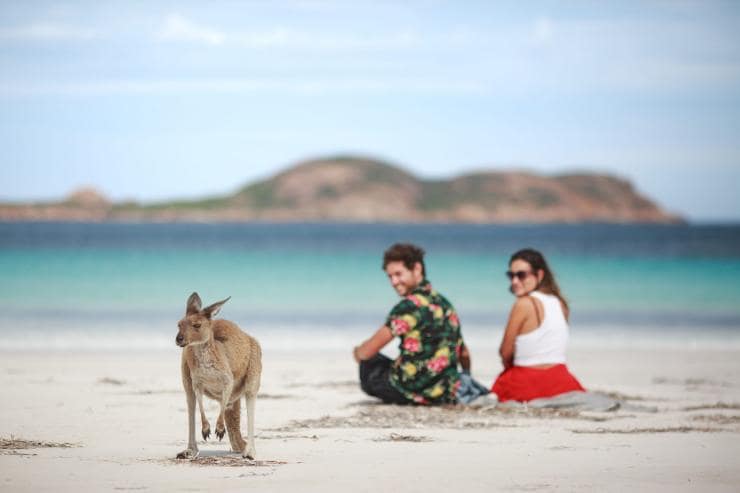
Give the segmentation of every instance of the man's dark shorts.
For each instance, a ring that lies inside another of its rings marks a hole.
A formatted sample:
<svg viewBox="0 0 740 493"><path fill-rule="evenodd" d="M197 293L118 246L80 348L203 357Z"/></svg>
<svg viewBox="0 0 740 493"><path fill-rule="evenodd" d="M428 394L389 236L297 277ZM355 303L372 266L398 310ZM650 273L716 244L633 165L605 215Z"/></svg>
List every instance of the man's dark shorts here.
<svg viewBox="0 0 740 493"><path fill-rule="evenodd" d="M390 384L390 373L393 360L379 353L368 360L361 361L359 366L360 376L360 382L362 390L369 395L379 398L385 403L392 404L409 404L412 402Z"/></svg>

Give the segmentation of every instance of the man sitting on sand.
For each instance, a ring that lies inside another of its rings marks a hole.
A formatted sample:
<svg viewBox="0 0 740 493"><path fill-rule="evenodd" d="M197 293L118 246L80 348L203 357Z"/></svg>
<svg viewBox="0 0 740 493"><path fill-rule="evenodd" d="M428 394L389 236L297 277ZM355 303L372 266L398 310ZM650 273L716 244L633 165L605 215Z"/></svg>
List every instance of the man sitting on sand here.
<svg viewBox="0 0 740 493"><path fill-rule="evenodd" d="M452 304L435 290L426 278L423 249L411 244L394 244L384 253L383 266L392 286L402 298L392 309L383 326L365 342L354 348L354 357L360 366L360 382L363 391L388 403L403 404L449 404L458 402L457 393L461 381L458 364L467 372L470 367L470 358L462 337L458 317ZM395 337L399 338L400 355L395 361L379 353Z"/></svg>

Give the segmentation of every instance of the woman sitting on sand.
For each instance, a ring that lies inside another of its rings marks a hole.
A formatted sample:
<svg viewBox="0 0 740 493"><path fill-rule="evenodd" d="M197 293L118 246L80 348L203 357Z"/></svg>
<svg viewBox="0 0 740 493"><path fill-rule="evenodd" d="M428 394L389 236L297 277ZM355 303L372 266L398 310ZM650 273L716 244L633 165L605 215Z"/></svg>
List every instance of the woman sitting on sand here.
<svg viewBox="0 0 740 493"><path fill-rule="evenodd" d="M512 254L507 275L511 281L510 290L517 298L512 308L499 351L502 359L504 370L495 381L491 390L501 402L512 400L524 402L539 398L551 397L567 392L585 390L565 366L565 353L568 336L568 325L569 311L568 306L543 256L537 250L525 249Z"/></svg>

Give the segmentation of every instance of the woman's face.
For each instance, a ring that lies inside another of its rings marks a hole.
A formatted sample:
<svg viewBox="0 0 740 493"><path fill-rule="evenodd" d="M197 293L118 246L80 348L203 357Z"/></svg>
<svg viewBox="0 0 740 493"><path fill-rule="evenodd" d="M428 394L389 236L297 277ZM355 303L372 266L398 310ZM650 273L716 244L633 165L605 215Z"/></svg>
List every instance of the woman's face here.
<svg viewBox="0 0 740 493"><path fill-rule="evenodd" d="M511 280L511 284L510 288L512 293L518 297L524 296L537 289L545 273L541 269L535 273L529 263L520 259L515 259L510 265L510 269L507 273Z"/></svg>

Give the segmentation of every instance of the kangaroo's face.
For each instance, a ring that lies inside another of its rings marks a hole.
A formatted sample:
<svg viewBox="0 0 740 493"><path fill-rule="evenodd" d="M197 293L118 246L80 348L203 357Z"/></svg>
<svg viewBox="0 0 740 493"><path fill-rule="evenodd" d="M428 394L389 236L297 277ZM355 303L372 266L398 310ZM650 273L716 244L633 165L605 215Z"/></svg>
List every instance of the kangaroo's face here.
<svg viewBox="0 0 740 493"><path fill-rule="evenodd" d="M197 344L204 343L208 341L212 333L211 320L203 315L200 311L197 313L187 315L178 322L178 333L176 337L176 344L182 348L191 344Z"/></svg>
<svg viewBox="0 0 740 493"><path fill-rule="evenodd" d="M185 347L192 344L201 344L206 342L212 337L212 317L216 315L222 306L229 298L213 304L205 308L201 308L201 301L197 293L193 293L188 299L186 305L186 314L178 323L178 333L176 337L176 344L181 347Z"/></svg>

